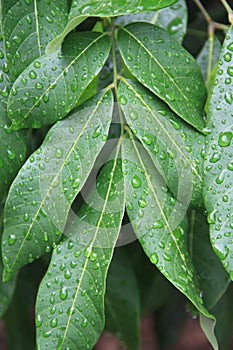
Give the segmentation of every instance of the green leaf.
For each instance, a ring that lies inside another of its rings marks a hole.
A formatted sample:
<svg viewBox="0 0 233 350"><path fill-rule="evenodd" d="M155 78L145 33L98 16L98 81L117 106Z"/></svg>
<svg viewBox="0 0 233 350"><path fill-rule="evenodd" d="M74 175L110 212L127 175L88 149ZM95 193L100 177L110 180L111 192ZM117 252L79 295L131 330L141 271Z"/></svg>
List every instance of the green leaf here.
<svg viewBox="0 0 233 350"><path fill-rule="evenodd" d="M179 115L183 119L200 131L205 127L205 123L203 119L203 109L206 97L206 91L201 72L194 58L177 42L163 29L147 23L134 23L120 29L118 33L118 39L119 49L123 59L127 67L134 76L145 86L169 105L171 109Z"/></svg>
<svg viewBox="0 0 233 350"><path fill-rule="evenodd" d="M230 275L233 279L233 261L231 252L232 248L233 228L233 178L232 143L233 133L232 114L233 92L232 78L233 72L232 62L233 46L233 28L232 26L226 36L220 56L215 83L211 95L208 114L207 116L209 121L208 127L211 132L207 136L206 159L204 163L204 195L205 203L208 214L208 221L210 225L210 230L211 242L214 249L219 258Z"/></svg>
<svg viewBox="0 0 233 350"><path fill-rule="evenodd" d="M206 221L206 218L202 214L198 212L192 211L190 221L190 253L192 256L194 265L199 276L199 280L204 302L208 310L212 309L222 297L225 293L229 285L230 281L229 277L218 258L212 249L209 237L209 226Z"/></svg>
<svg viewBox="0 0 233 350"><path fill-rule="evenodd" d="M146 254L150 259L173 285L189 298L198 310L209 319L212 324L215 322L214 317L208 313L203 304L203 301L199 294L200 292L197 282L195 272L186 245L186 238L187 224L184 215L182 205L175 200L167 190L162 180L156 172L151 161L141 145L131 135L131 139L124 139L122 147L123 169L125 183L126 203L127 213L129 217L135 233L139 240Z"/></svg>
<svg viewBox="0 0 233 350"><path fill-rule="evenodd" d="M69 348L76 350L92 349L99 337L104 325L104 298L107 272L112 256L115 244L119 233L124 212L124 192L121 163L119 156L120 146L119 142L113 159L103 167L92 190L78 213L77 217L65 233L71 240L65 240L54 251L49 269L41 284L37 298L36 315L38 349L51 349L51 345L58 350Z"/></svg>
<svg viewBox="0 0 233 350"><path fill-rule="evenodd" d="M88 16L95 17L114 17L130 13L136 13L143 12L151 10L158 10L165 7L175 3L177 0L161 0L156 2L152 0L134 0L129 3L128 1L124 0L116 0L111 2L104 0L100 1L84 0L79 1L73 0L72 3L67 25L62 33L57 37L48 45L47 50L48 53L54 52L61 44L66 35L77 26L85 20Z"/></svg>
<svg viewBox="0 0 233 350"><path fill-rule="evenodd" d="M205 43L197 58L197 63L198 63L202 73L204 79L206 83L209 83L210 76L211 72L213 69L218 60L221 48L221 44L219 40L216 36L210 36L206 42Z"/></svg>
<svg viewBox="0 0 233 350"><path fill-rule="evenodd" d="M61 32L67 23L68 13L67 1L62 0L50 1L31 0L25 1L11 0L3 1L2 16L3 14L3 30L5 45L7 56L7 61L10 71L15 78L35 59L45 53L45 49L49 42Z"/></svg>
<svg viewBox="0 0 233 350"><path fill-rule="evenodd" d="M113 260L110 267L107 280L107 287L105 299L105 307L106 327L107 331L113 332L126 345L128 350L135 350L139 349L139 338L140 304L139 291L136 277L130 260L124 248L117 248L114 254Z"/></svg>
<svg viewBox="0 0 233 350"><path fill-rule="evenodd" d="M145 22L158 25L163 28L178 41L182 42L186 32L187 24L187 6L185 0L178 0L175 4L167 7L160 10L141 13L127 15L118 17L115 22L115 23L119 25L124 26L130 23L139 22Z"/></svg>
<svg viewBox="0 0 233 350"><path fill-rule="evenodd" d="M113 97L110 89L99 94L76 110L70 117L63 121L58 122L49 132L43 144L27 161L21 169L10 190L5 209L5 220L3 236L3 258L5 269L5 279L9 279L18 268L38 258L58 242L66 223L68 213L72 203L78 193L81 189L90 173L99 152L105 144L110 124L113 105Z"/></svg>
<svg viewBox="0 0 233 350"><path fill-rule="evenodd" d="M119 87L119 100L128 124L134 132L136 137L139 139L148 152L155 166L166 182L168 187L178 200L184 203L188 207L190 203L195 206L199 207L203 207L202 189L202 179L203 151L205 140L204 136L198 132L179 118L159 99L138 83L128 81L122 78Z"/></svg>
<svg viewBox="0 0 233 350"><path fill-rule="evenodd" d="M22 130L17 132L10 131L8 127L9 121L7 117L6 104L7 98L12 85L12 81L8 73L8 67L5 61L5 55L3 47L3 43L1 39L0 44L0 111L0 179L1 177L0 186L0 202L3 200L8 190L10 185L14 178L24 161L26 157L27 145L27 134L26 130Z"/></svg>
<svg viewBox="0 0 233 350"><path fill-rule="evenodd" d="M12 122L12 129L17 129L27 127L39 128L44 125L52 124L58 120L64 118L77 103L80 97L89 84L94 80L108 56L110 48L110 40L108 35L89 32L83 32L81 33L73 33L68 37L63 46L62 51L49 55L45 55L37 59L31 64L25 70L18 78L14 84L9 97L8 106L8 114Z"/></svg>

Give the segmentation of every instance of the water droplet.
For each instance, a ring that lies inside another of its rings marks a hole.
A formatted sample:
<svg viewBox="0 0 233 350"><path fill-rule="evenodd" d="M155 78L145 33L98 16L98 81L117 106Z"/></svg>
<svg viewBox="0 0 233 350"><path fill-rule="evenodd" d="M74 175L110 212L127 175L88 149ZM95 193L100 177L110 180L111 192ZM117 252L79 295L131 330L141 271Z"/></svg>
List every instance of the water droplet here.
<svg viewBox="0 0 233 350"><path fill-rule="evenodd" d="M167 92L165 95L165 96L169 101L173 102L175 99L175 97L173 93L171 92Z"/></svg>
<svg viewBox="0 0 233 350"><path fill-rule="evenodd" d="M168 23L167 30L169 34L173 34L177 33L180 29L180 28L182 25L182 20L179 18L178 17L174 18L169 24Z"/></svg>
<svg viewBox="0 0 233 350"><path fill-rule="evenodd" d="M221 132L219 136L218 143L221 147L226 147L230 145L233 135L232 132Z"/></svg>
<svg viewBox="0 0 233 350"><path fill-rule="evenodd" d="M163 255L164 260L169 261L171 261L171 255L166 252L164 252Z"/></svg>
<svg viewBox="0 0 233 350"><path fill-rule="evenodd" d="M131 181L132 186L135 188L139 188L141 185L141 179L136 175L135 174Z"/></svg>
<svg viewBox="0 0 233 350"><path fill-rule="evenodd" d="M13 244L15 243L17 238L16 237L14 234L10 234L8 237L8 242L9 246L15 245Z"/></svg>
<svg viewBox="0 0 233 350"><path fill-rule="evenodd" d="M227 72L230 76L233 76L233 66L229 66L231 67L228 67Z"/></svg>
<svg viewBox="0 0 233 350"><path fill-rule="evenodd" d="M57 326L58 322L56 318L55 318L50 321L50 325L53 329L54 328Z"/></svg>
<svg viewBox="0 0 233 350"><path fill-rule="evenodd" d="M150 260L152 264L157 264L158 262L158 256L155 252L150 256Z"/></svg>
<svg viewBox="0 0 233 350"><path fill-rule="evenodd" d="M215 163L221 159L221 155L218 153L214 153L210 159L211 164L212 163Z"/></svg>
<svg viewBox="0 0 233 350"><path fill-rule="evenodd" d="M152 228L162 228L163 226L163 222L161 220L158 220L153 224Z"/></svg>
<svg viewBox="0 0 233 350"><path fill-rule="evenodd" d="M94 131L92 135L92 138L98 138L96 137L100 136L101 132L101 126L97 126Z"/></svg>
<svg viewBox="0 0 233 350"><path fill-rule="evenodd" d="M229 52L228 52L224 55L224 59L226 62L230 62L232 58L232 54Z"/></svg>
<svg viewBox="0 0 233 350"><path fill-rule="evenodd" d="M81 326L84 328L87 327L88 323L87 319L84 319L82 323L81 322Z"/></svg>
<svg viewBox="0 0 233 350"><path fill-rule="evenodd" d="M138 204L141 208L145 208L147 204L146 200L142 198L140 200L139 198Z"/></svg>
<svg viewBox="0 0 233 350"><path fill-rule="evenodd" d="M55 151L55 156L58 158L62 158L63 154L63 150L59 148L58 147Z"/></svg>
<svg viewBox="0 0 233 350"><path fill-rule="evenodd" d="M40 68L41 67L41 63L39 61L35 61L34 64L35 69L36 68Z"/></svg>
<svg viewBox="0 0 233 350"><path fill-rule="evenodd" d="M227 46L227 48L228 50L233 51L233 42L231 43Z"/></svg>
<svg viewBox="0 0 233 350"><path fill-rule="evenodd" d="M74 188L75 188L79 187L81 180L80 182L80 178L77 178L73 181L72 186Z"/></svg>
<svg viewBox="0 0 233 350"><path fill-rule="evenodd" d="M35 88L39 90L43 89L43 87L44 87L42 83L38 82L35 84Z"/></svg>
<svg viewBox="0 0 233 350"><path fill-rule="evenodd" d="M39 314L36 316L35 323L37 328L39 328L42 324L42 320L40 315Z"/></svg>
<svg viewBox="0 0 233 350"><path fill-rule="evenodd" d="M128 54L126 58L127 58L128 61L132 61L133 59L133 57L132 56Z"/></svg>
<svg viewBox="0 0 233 350"><path fill-rule="evenodd" d="M68 294L67 287L62 287L60 290L59 295L61 300L63 300L67 299Z"/></svg>
<svg viewBox="0 0 233 350"><path fill-rule="evenodd" d="M143 142L147 145L150 145L152 142L152 136L148 134L145 134L142 138Z"/></svg>
<svg viewBox="0 0 233 350"><path fill-rule="evenodd" d="M29 77L32 79L36 79L37 75L35 71L31 70L29 73Z"/></svg>
<svg viewBox="0 0 233 350"><path fill-rule="evenodd" d="M12 160L15 159L16 154L15 153L13 149L7 149L7 154L8 158Z"/></svg>
<svg viewBox="0 0 233 350"><path fill-rule="evenodd" d="M127 104L128 100L127 99L124 95L121 95L119 98L119 102L124 105Z"/></svg>
<svg viewBox="0 0 233 350"><path fill-rule="evenodd" d="M129 114L130 119L133 120L137 120L138 118L138 114L135 110L131 110Z"/></svg>
<svg viewBox="0 0 233 350"><path fill-rule="evenodd" d="M29 214L27 213L25 213L23 217L23 218L26 223L29 219Z"/></svg>

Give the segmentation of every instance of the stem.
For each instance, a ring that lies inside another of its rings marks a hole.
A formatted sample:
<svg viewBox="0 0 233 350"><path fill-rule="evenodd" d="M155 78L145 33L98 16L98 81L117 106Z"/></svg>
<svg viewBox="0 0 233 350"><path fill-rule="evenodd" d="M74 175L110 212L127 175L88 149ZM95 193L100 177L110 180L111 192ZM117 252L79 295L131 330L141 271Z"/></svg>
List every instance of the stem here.
<svg viewBox="0 0 233 350"><path fill-rule="evenodd" d="M211 73L212 69L213 58L214 44L214 32L209 30L209 52L208 59L207 76L207 82L211 81L210 80Z"/></svg>
<svg viewBox="0 0 233 350"><path fill-rule="evenodd" d="M228 18L230 23L233 24L233 11L232 9L226 0L221 0L221 2L225 8L228 13Z"/></svg>
<svg viewBox="0 0 233 350"><path fill-rule="evenodd" d="M112 49L113 70L113 83L115 91L117 103L117 107L118 109L121 126L121 136L125 135L124 134L124 119L120 105L118 101L119 101L118 88L118 83L117 85L118 77L117 65L116 56L116 52L115 33L115 27L114 20L112 17L111 21L112 27L111 31Z"/></svg>
<svg viewBox="0 0 233 350"><path fill-rule="evenodd" d="M211 17L209 15L204 7L200 1L201 0L193 0L197 7L199 8L208 24L210 25L213 21Z"/></svg>

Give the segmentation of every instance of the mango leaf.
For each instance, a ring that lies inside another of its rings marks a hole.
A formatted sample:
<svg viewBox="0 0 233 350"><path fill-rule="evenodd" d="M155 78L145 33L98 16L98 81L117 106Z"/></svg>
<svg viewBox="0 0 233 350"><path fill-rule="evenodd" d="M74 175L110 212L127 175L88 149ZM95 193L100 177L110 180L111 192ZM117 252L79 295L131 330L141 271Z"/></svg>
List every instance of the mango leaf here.
<svg viewBox="0 0 233 350"><path fill-rule="evenodd" d="M2 11L3 31L7 56L7 61L10 71L15 78L35 59L45 53L45 49L48 43L61 32L66 24L68 16L68 12L67 1L60 0L54 1L29 0L27 1L9 0L7 1L3 1Z"/></svg>
<svg viewBox="0 0 233 350"><path fill-rule="evenodd" d="M158 10L162 8L166 7L176 2L176 0L161 0L156 2L152 0L134 0L129 3L128 1L124 0L116 0L111 2L104 0L100 1L84 0L79 1L73 0L71 6L67 25L62 33L53 40L50 43L47 48L47 53L51 53L58 49L66 35L77 26L85 20L88 16L97 17L115 17L120 15L124 15L130 13L136 13L143 12L151 10Z"/></svg>
<svg viewBox="0 0 233 350"><path fill-rule="evenodd" d="M203 207L202 188L202 177L203 155L205 139L203 135L198 132L179 118L159 99L138 83L125 80L123 77L119 85L119 100L128 124L134 132L136 136L147 150L155 166L166 182L168 187L177 199L189 206L189 204L198 207Z"/></svg>
<svg viewBox="0 0 233 350"><path fill-rule="evenodd" d="M183 207L171 195L167 190L162 180L155 170L148 156L140 144L131 135L130 139L124 139L122 147L123 166L123 170L125 182L126 204L127 212L135 233L139 240L146 254L150 259L173 285L189 298L195 306L206 319L208 319L213 328L215 324L215 319L206 309L203 304L193 265L186 247L186 239L187 223L184 217ZM215 340L210 338L216 350Z"/></svg>
<svg viewBox="0 0 233 350"><path fill-rule="evenodd" d="M197 63L198 63L202 73L205 82L208 83L210 78L210 74L216 64L218 60L221 48L221 44L219 40L216 36L210 36L206 42L205 43L197 58Z"/></svg>
<svg viewBox="0 0 233 350"><path fill-rule="evenodd" d="M141 13L125 15L120 17L116 18L115 23L119 25L124 26L130 23L139 22L145 22L158 25L163 28L178 41L182 42L186 32L187 24L187 6L185 0L178 0L176 3L160 10Z"/></svg>
<svg viewBox="0 0 233 350"><path fill-rule="evenodd" d="M107 34L99 34L91 32L84 32L80 33L73 33L68 37L63 46L62 51L49 55L45 55L37 59L27 67L15 82L10 94L8 104L8 115L12 122L12 129L17 129L30 126L30 127L39 128L44 125L48 125L53 123L60 119L64 118L75 105L86 88L92 82L99 72L108 56L110 48L110 40Z"/></svg>
<svg viewBox="0 0 233 350"><path fill-rule="evenodd" d="M207 116L209 121L208 128L212 131L207 136L206 159L204 163L204 195L205 203L208 214L208 221L210 225L210 232L211 242L214 250L233 280L233 260L232 256L233 220L233 162L233 150L232 145L233 131L232 114L233 92L232 78L233 74L232 62L233 48L233 28L232 26L226 36L220 56L215 82L210 98L208 114Z"/></svg>
<svg viewBox="0 0 233 350"><path fill-rule="evenodd" d="M205 125L203 117L203 109L206 97L206 91L200 70L194 58L177 42L163 29L147 23L134 23L120 29L118 33L118 41L119 49L125 64L130 71L142 84L167 103L173 111L177 113L180 117L199 130L202 131Z"/></svg>
<svg viewBox="0 0 233 350"><path fill-rule="evenodd" d="M121 247L115 251L108 275L107 282L107 288L105 298L105 304L106 330L112 332L117 335L120 340L126 345L128 350L135 350L139 349L139 332L140 310L140 304L139 291L137 281L133 267L128 255L124 249Z"/></svg>
<svg viewBox="0 0 233 350"><path fill-rule="evenodd" d="M27 161L21 169L11 188L6 202L3 238L3 258L5 269L5 279L9 279L18 268L38 258L58 242L66 223L68 213L71 205L76 196L81 189L90 173L99 152L105 144L110 124L113 105L113 97L110 90L106 90L104 93L100 93L74 112L69 118L56 124L49 132L43 144Z"/></svg>
<svg viewBox="0 0 233 350"><path fill-rule="evenodd" d="M124 212L124 192L121 160L119 159L120 145L119 141L114 158L103 167L88 197L78 213L76 218L64 234L70 238L61 243L54 251L49 269L40 286L37 301L36 312L37 316L36 320L38 349L51 349L51 343L53 348L60 349L70 348L77 350L92 349L99 337L104 325L104 298L106 282L106 277L116 241L119 233Z"/></svg>
<svg viewBox="0 0 233 350"><path fill-rule="evenodd" d="M199 276L199 281L202 292L204 302L208 310L212 309L222 297L225 293L229 285L230 281L229 277L218 258L214 252L211 245L209 237L209 226L206 221L205 217L199 212L192 211L190 219L190 235L189 239L190 243L190 253L192 257L194 265Z"/></svg>
<svg viewBox="0 0 233 350"><path fill-rule="evenodd" d="M5 61L5 53L3 47L3 43L1 39L0 44L0 179L1 177L0 186L0 202L3 201L6 194L10 185L14 178L24 161L26 157L27 149L27 134L26 130L22 130L17 132L8 130L9 121L7 117L6 104L7 98L12 85L12 80L8 73L8 67Z"/></svg>

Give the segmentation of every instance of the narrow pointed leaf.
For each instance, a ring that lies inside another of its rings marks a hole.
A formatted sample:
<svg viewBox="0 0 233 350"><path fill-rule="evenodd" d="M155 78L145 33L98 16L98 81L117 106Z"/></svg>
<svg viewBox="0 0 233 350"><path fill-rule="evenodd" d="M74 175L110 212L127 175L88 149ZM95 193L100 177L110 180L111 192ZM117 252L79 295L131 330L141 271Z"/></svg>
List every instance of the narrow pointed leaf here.
<svg viewBox="0 0 233 350"><path fill-rule="evenodd" d="M3 236L3 257L6 273L4 278L10 278L18 268L38 258L58 242L65 226L69 210L73 201L85 182L93 166L97 156L104 145L110 124L113 105L112 91L108 90L94 97L65 120L57 123L49 132L43 144L27 161L21 169L10 190L5 209L5 220Z"/></svg>
<svg viewBox="0 0 233 350"><path fill-rule="evenodd" d="M37 337L38 349L51 349L51 343L54 349L60 350L69 348L76 350L92 349L97 341L104 326L104 298L106 282L106 276L120 228L124 210L124 192L121 163L119 156L119 144L118 144L115 157L103 167L94 186L73 223L66 232L66 236L72 239L67 239L56 248L53 254L51 263L47 273L41 284L38 295L36 308L37 318Z"/></svg>
<svg viewBox="0 0 233 350"><path fill-rule="evenodd" d="M62 31L66 24L68 15L67 1L61 0L52 1L32 0L26 1L8 0L3 2L2 15L3 13L3 30L8 64L11 72L15 78L35 59L45 53L45 49L48 43Z"/></svg>
<svg viewBox="0 0 233 350"><path fill-rule="evenodd" d="M214 37L209 37L207 41L205 43L197 58L197 63L198 63L202 73L204 79L208 84L208 80L210 77L208 72L208 68L211 72L218 60L221 48L221 44L219 40L216 36L212 36Z"/></svg>
<svg viewBox="0 0 233 350"><path fill-rule="evenodd" d="M67 25L63 32L48 45L47 52L53 52L59 47L63 40L66 35L89 16L94 17L114 17L130 13L134 13L143 12L151 10L157 10L168 6L176 2L176 0L163 0L157 1L149 0L134 0L129 3L128 1L124 0L120 0L110 1L104 0L100 1L84 0L79 1L73 0L72 3L69 16Z"/></svg>
<svg viewBox="0 0 233 350"><path fill-rule="evenodd" d="M187 225L182 206L176 200L167 190L162 180L156 172L151 161L145 151L132 136L131 139L124 139L122 148L123 164L123 170L125 182L126 202L127 213L129 217L134 230L146 254L170 282L190 299L197 309L212 321L214 318L208 312L203 305L203 301L199 295L200 291L197 283L196 276L186 245L186 238Z"/></svg>
<svg viewBox="0 0 233 350"><path fill-rule="evenodd" d="M67 39L63 46L62 51L49 55L45 55L35 60L32 64L28 66L15 82L10 94L8 104L8 115L12 122L12 129L17 129L25 127L30 127L39 128L44 125L49 125L65 117L76 104L80 97L87 87L94 79L102 67L109 54L110 46L110 41L108 35L91 32L83 32L81 33L72 33Z"/></svg>
<svg viewBox="0 0 233 350"><path fill-rule="evenodd" d="M140 304L139 291L134 270L128 255L122 248L117 248L114 254L113 260L110 267L107 280L107 287L105 299L105 304L106 330L118 335L121 341L126 345L128 350L135 350L139 349L139 338Z"/></svg>
<svg viewBox="0 0 233 350"><path fill-rule="evenodd" d="M189 204L199 207L203 207L202 188L202 176L203 154L205 139L203 135L194 129L179 118L159 99L138 83L129 81L122 78L119 87L119 99L128 124L134 132L136 136L147 150L155 166L165 180L169 188L178 200L189 206Z"/></svg>
<svg viewBox="0 0 233 350"><path fill-rule="evenodd" d="M187 51L164 30L156 26L146 23L134 23L120 29L118 33L118 42L121 55L127 67L134 76L145 86L169 105L172 110L188 123L201 131L205 125L203 118L203 109L206 97L206 91L201 72L195 60L188 51Z"/></svg>
<svg viewBox="0 0 233 350"><path fill-rule="evenodd" d="M230 283L230 279L223 267L217 256L214 252L211 245L209 235L209 228L205 218L202 214L198 212L192 211L190 226L190 235L189 239L190 243L190 253L192 257L194 265L199 276L199 280L204 302L208 310L212 309L222 297L225 293Z"/></svg>
<svg viewBox="0 0 233 350"><path fill-rule="evenodd" d="M115 22L116 24L124 26L130 23L139 22L145 22L158 25L163 28L178 41L181 43L186 32L187 22L187 6L185 0L178 0L176 3L160 10L141 13L126 15L118 17Z"/></svg>
<svg viewBox="0 0 233 350"><path fill-rule="evenodd" d="M233 53L233 27L231 27L225 39L219 61L215 82L211 96L209 105L208 118L209 122L208 127L211 131L207 136L206 160L204 163L204 195L206 208L208 212L208 219L210 226L210 233L212 246L226 269L230 274L233 279L232 237L233 238L233 148L233 128L232 117L233 95L232 74L233 76L233 61L232 57Z"/></svg>

